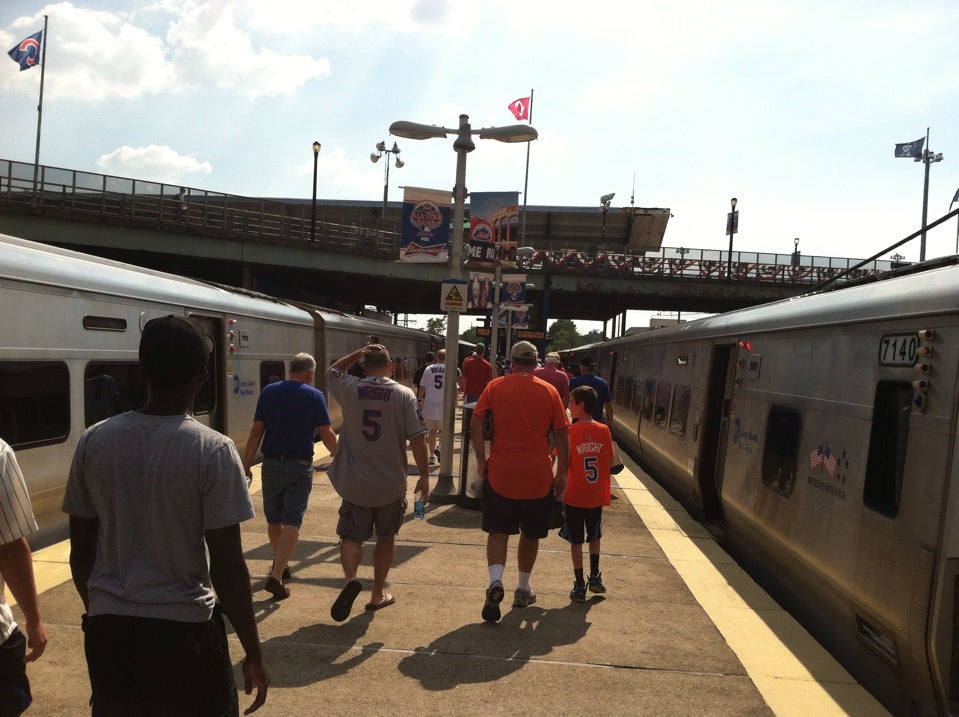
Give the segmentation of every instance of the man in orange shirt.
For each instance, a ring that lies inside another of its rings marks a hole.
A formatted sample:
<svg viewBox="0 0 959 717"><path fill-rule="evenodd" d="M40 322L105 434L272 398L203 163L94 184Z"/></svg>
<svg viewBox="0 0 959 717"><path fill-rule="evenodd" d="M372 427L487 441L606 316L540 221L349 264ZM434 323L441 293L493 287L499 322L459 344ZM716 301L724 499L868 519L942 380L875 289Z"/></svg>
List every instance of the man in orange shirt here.
<svg viewBox="0 0 959 717"><path fill-rule="evenodd" d="M537 556L539 540L547 536L550 514L554 500L562 498L567 481L568 445L567 430L569 426L565 409L555 388L533 375L537 362L537 349L529 341L519 341L511 349L513 372L490 382L480 397L472 416L471 431L479 475L483 478L483 509L482 528L487 534L487 560L490 580L482 613L483 620L495 622L501 618L500 603L505 595L502 581L510 535L520 533L517 558L519 576L512 606L523 608L535 603L536 595L530 588L530 576ZM487 414L492 414L493 432L490 455L486 455L483 428ZM552 436L557 455L555 477L550 454L550 436Z"/></svg>

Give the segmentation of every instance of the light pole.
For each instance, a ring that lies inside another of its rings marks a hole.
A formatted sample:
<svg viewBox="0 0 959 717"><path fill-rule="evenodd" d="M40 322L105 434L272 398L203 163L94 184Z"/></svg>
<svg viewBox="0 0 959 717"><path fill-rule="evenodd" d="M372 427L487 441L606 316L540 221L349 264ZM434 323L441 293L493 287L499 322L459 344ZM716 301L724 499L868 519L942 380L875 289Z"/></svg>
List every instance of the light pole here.
<svg viewBox="0 0 959 717"><path fill-rule="evenodd" d="M312 145L314 156L313 178L312 197L311 226L310 242L315 241L316 219L316 204L317 182L317 171L318 157L321 147L320 142L314 141Z"/></svg>
<svg viewBox="0 0 959 717"><path fill-rule="evenodd" d="M605 242L606 220L608 209L611 202L615 195L615 193L604 194L600 199L600 206L603 214L601 236L601 251L605 251Z"/></svg>
<svg viewBox="0 0 959 717"><path fill-rule="evenodd" d="M794 240L794 250L792 254L792 258L791 262L793 267L798 267L800 263L800 253L798 249L800 239L797 236Z"/></svg>
<svg viewBox="0 0 959 717"><path fill-rule="evenodd" d="M925 261L926 249L926 235L929 185L930 165L943 160L943 154L929 151L928 148L923 150L920 156L914 157L914 162L924 162L924 179L923 202L919 262ZM927 135L926 147L928 147L928 128Z"/></svg>
<svg viewBox="0 0 959 717"><path fill-rule="evenodd" d="M401 168L406 164L399 158L400 150L396 142L394 142L392 149L387 149L384 141L380 141L376 146L376 152L370 154L370 159L375 164L385 154L391 154L395 155L395 165L397 169ZM387 210L388 186L390 163L387 158L385 165L382 218L385 218Z"/></svg>
<svg viewBox="0 0 959 717"><path fill-rule="evenodd" d="M457 154L455 182L453 193L453 231L450 241L450 278L461 280L463 276L462 258L463 254L463 223L465 208L466 189L465 185L466 155L476 148L471 136L478 135L480 139L494 139L504 142L530 142L538 137L538 130L528 125L483 128L475 131L471 128L468 115L460 114L458 128L454 129L405 121L398 121L391 124L389 134L409 139L421 140L433 138L444 138L452 134L457 135L452 147ZM452 478L452 449L455 426L455 413L458 359L459 313L453 309L447 312L446 344L447 366L453 368L444 383L443 418L443 428L440 438L440 469L437 484L430 495L439 502L455 500L455 491Z"/></svg>
<svg viewBox="0 0 959 717"><path fill-rule="evenodd" d="M726 230L729 237L729 247L727 271L727 278L731 280L732 276L731 264L732 266L733 237L738 231L738 212L736 209L738 199L734 197L730 199L731 210L727 216L727 225Z"/></svg>

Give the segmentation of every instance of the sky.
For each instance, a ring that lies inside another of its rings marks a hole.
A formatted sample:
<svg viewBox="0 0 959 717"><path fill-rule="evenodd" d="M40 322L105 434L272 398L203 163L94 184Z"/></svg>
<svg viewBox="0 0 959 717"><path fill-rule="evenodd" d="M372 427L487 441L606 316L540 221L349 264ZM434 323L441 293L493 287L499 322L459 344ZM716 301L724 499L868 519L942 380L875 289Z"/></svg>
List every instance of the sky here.
<svg viewBox="0 0 959 717"><path fill-rule="evenodd" d="M507 105L533 93L532 121L540 137L530 145L528 171L526 145L479 140L466 162L468 191L524 190L528 205L599 207L599 196L615 192L610 211L627 206L668 208L672 213L663 246L725 250L730 197L738 197L739 224L735 250L790 253L796 236L803 255L868 258L921 227L924 164L894 156L894 145L930 135L929 149L945 157L930 167L929 222L948 212L959 185L959 44L955 41L959 4L951 0L744 0L708 1L596 0L588 5L530 0L365 0L351 3L323 0L180 0L40 2L5 0L0 4L0 48L10 49L49 21L40 164L251 196L309 198L312 192L313 140L320 141L317 194L320 199L381 200L385 165L369 161L377 141L398 142L405 167L390 169L389 198L399 202L403 186L453 187L456 161L451 138L417 141L388 136L389 124L400 119L455 128L466 113L474 129L517 123ZM40 69L22 71L9 59L0 63L0 101L5 110L0 159L34 161ZM958 225L951 221L928 235L927 258L956 253ZM917 240L896 250L911 261L920 258Z"/></svg>

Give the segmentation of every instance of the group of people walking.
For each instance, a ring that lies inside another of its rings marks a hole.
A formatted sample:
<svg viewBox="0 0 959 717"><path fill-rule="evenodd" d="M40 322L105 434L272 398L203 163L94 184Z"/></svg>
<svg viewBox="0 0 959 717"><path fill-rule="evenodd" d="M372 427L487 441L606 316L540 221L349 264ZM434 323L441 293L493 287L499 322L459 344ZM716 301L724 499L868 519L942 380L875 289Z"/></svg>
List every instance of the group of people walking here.
<svg viewBox="0 0 959 717"><path fill-rule="evenodd" d="M317 365L310 354L297 354L290 363L289 378L263 387L242 459L233 441L191 417L192 402L207 377L207 348L203 335L189 319L172 315L147 322L139 348L141 372L147 384L147 404L89 427L80 438L70 472L62 508L70 516L71 574L84 608L83 628L94 715L146 713L153 714L238 714L239 706L223 616L228 618L243 649L244 692L256 695L244 714L255 712L266 701L269 678L262 654L238 524L255 515L249 489L252 462L262 448L262 498L273 562L265 588L277 601L290 597L290 567L313 483L314 442L321 441L332 457L327 476L342 500L336 528L344 582L330 610L333 621L346 621L363 586L357 578L365 542L374 537L372 590L365 610L376 611L396 602L385 586L407 505L409 448L418 474L414 489L429 503L430 460L441 418L427 418L427 396L446 376L444 356L425 368L416 393L392 379L392 359L383 344L370 343L338 359L326 371L326 386L343 411L343 426L334 434L324 394L313 386ZM536 378L537 354L535 346L522 340L512 347L513 373L494 379L481 343L462 375L467 399L473 399L472 444L483 481L483 518L489 579L481 614L485 621L499 621L509 536L519 535L514 607L523 608L537 601L530 582L540 540L546 537L558 500L565 500L562 536L570 542L574 576L571 600L606 591L599 568L602 506L609 504L613 451L609 428L592 418L603 400L591 386L573 387L567 401L552 383ZM18 714L31 702L24 664L42 655L47 642L25 537L37 528L14 454L0 441L0 658L0 714ZM1 598L5 579L24 612L26 637L19 632ZM589 544L589 573L584 576L583 544ZM492 425L492 439L488 452L483 430Z"/></svg>

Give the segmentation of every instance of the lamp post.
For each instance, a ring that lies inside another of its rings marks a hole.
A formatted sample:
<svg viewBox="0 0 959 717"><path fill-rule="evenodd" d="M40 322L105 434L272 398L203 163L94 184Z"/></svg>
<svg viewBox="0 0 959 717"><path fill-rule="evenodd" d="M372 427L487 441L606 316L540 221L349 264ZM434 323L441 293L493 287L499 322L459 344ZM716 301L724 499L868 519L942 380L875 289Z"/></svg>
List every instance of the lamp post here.
<svg viewBox="0 0 959 717"><path fill-rule="evenodd" d="M738 231L738 212L736 208L738 201L734 196L730 201L731 209L727 216L727 225L726 230L729 237L729 247L727 271L727 278L732 278L732 272L731 267L732 263L733 237Z"/></svg>
<svg viewBox="0 0 959 717"><path fill-rule="evenodd" d="M794 240L794 250L792 254L792 258L791 263L793 267L798 267L800 263L800 253L798 249L800 239L797 236Z"/></svg>
<svg viewBox="0 0 959 717"><path fill-rule="evenodd" d="M604 194L600 199L600 206L603 214L601 234L601 251L605 251L605 242L606 220L608 209L611 202L615 195L615 193Z"/></svg>
<svg viewBox="0 0 959 717"><path fill-rule="evenodd" d="M314 156L313 178L312 197L311 226L310 242L315 241L316 219L316 204L317 182L317 169L318 157L321 147L320 142L314 141L312 145Z"/></svg>
<svg viewBox="0 0 959 717"><path fill-rule="evenodd" d="M919 262L925 261L926 249L926 236L929 186L930 164L943 161L943 154L932 152L925 148L919 156L914 157L914 162L924 162L924 182L920 250ZM928 128L926 146L928 147ZM957 239L957 245L959 245L959 239Z"/></svg>
<svg viewBox="0 0 959 717"><path fill-rule="evenodd" d="M373 163L377 163L384 154L391 154L395 155L395 165L397 169L401 168L406 164L399 158L400 150L396 142L394 142L392 149L387 149L384 141L380 141L376 146L376 152L371 153L370 158ZM388 159L385 163L382 218L385 218L387 210L388 188L390 162Z"/></svg>
<svg viewBox="0 0 959 717"><path fill-rule="evenodd" d="M455 182L453 193L453 233L450 239L450 274L453 279L462 279L463 231L466 191L465 183L466 155L476 148L472 136L477 134L480 139L493 139L504 142L530 142L538 137L538 130L528 125L483 128L473 131L467 114L460 114L458 128L448 128L405 121L398 121L391 124L389 134L409 139L421 140L433 138L445 138L452 134L456 136L453 147L457 155ZM440 468L437 485L430 495L439 502L456 500L452 478L452 456L453 434L455 429L456 375L458 351L459 313L453 309L447 312L446 345L447 363L453 370L444 382L443 419L443 429L440 438Z"/></svg>

